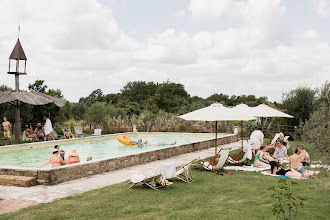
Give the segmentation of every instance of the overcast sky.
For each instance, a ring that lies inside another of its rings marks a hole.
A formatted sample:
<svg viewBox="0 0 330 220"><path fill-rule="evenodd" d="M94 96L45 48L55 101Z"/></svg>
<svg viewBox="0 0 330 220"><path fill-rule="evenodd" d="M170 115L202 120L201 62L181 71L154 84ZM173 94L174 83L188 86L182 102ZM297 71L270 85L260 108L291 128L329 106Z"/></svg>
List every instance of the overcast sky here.
<svg viewBox="0 0 330 220"><path fill-rule="evenodd" d="M280 101L283 93L300 85L318 87L330 78L330 0L137 0L51 0L1 0L0 9L0 83L14 88L14 75L8 75L8 58L17 40L18 21L21 27L20 40L28 59L27 64L28 75L20 77L21 89L27 89L28 84L42 78L50 88L62 90L66 99L75 102L99 88L105 93L117 93L127 82L136 80L160 82L168 80L185 85L186 90L192 95L207 97L215 93L224 93L230 95L252 94L258 96L268 96L271 101Z"/></svg>

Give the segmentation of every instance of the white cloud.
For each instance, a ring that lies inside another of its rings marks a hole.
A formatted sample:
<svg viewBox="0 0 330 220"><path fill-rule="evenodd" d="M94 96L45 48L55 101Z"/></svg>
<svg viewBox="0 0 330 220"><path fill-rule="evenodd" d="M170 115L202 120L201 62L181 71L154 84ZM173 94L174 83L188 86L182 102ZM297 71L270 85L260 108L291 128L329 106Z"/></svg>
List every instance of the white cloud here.
<svg viewBox="0 0 330 220"><path fill-rule="evenodd" d="M185 17L186 15L186 11L184 10L180 10L176 12L175 11L174 16L179 17Z"/></svg>
<svg viewBox="0 0 330 220"><path fill-rule="evenodd" d="M7 73L8 57L16 42L17 30L17 22L21 22L21 42L28 58L28 76L21 76L21 87L27 89L28 83L32 83L37 79L45 79L48 87L61 89L65 97L72 101L77 101L80 97L88 95L94 89L101 88L105 93L118 92L128 81L139 80L160 82L168 80L184 84L190 94L206 97L214 93L225 93L230 95L253 94L260 96L267 96L272 100L280 100L282 92L287 92L300 84L313 86L322 84L328 77L330 66L328 60L330 49L328 43L323 41L322 32L311 26L300 32L296 33L291 29L286 20L286 13L289 13L279 0L250 0L246 1L230 0L217 1L210 0L206 5L205 1L191 0L188 7L194 22L212 21L207 25L214 24L215 30L211 31L206 28L196 32L188 32L183 25L180 30L169 27L158 27L156 32L139 41L124 33L112 13L112 9L101 4L95 0L81 1L51 1L37 0L28 2L7 0L0 5L0 25L2 29L0 33L0 72ZM14 87L14 79L12 75L0 74L0 83ZM183 9L178 11L177 15L187 11Z"/></svg>
<svg viewBox="0 0 330 220"><path fill-rule="evenodd" d="M313 0L313 4L314 8L316 11L317 15L321 16L322 17L326 17L324 18L330 17L330 1L328 0Z"/></svg>

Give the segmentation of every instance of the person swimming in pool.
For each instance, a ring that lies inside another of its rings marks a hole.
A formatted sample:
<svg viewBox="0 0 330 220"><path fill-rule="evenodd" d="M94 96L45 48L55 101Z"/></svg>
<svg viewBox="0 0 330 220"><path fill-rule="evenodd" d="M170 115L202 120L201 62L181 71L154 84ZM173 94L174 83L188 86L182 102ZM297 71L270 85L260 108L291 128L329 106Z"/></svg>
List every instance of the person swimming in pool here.
<svg viewBox="0 0 330 220"><path fill-rule="evenodd" d="M142 142L142 139L139 139L137 142L132 140L131 142L137 145L139 146L137 147L141 147L146 145Z"/></svg>
<svg viewBox="0 0 330 220"><path fill-rule="evenodd" d="M171 143L161 142L157 143L153 143L146 141L143 143L147 146L154 146L169 145L175 145L176 143L176 141L175 141Z"/></svg>

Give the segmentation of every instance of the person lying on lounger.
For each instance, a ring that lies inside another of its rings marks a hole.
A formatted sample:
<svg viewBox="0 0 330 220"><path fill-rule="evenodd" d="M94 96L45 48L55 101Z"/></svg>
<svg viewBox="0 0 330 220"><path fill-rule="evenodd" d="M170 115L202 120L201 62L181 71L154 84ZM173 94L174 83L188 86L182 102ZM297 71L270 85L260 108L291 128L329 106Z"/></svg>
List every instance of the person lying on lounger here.
<svg viewBox="0 0 330 220"><path fill-rule="evenodd" d="M169 145L175 145L176 143L176 141L175 141L171 143L161 142L157 143L153 143L146 141L143 143L147 146L154 146Z"/></svg>
<svg viewBox="0 0 330 220"><path fill-rule="evenodd" d="M270 163L271 167L271 171L266 171L270 173L270 174L286 176L294 178L302 178L306 177L308 178L310 177L317 178L316 174L314 173L303 173L303 174L298 172L294 170L288 169L282 169L284 168L280 166L277 161L271 161Z"/></svg>

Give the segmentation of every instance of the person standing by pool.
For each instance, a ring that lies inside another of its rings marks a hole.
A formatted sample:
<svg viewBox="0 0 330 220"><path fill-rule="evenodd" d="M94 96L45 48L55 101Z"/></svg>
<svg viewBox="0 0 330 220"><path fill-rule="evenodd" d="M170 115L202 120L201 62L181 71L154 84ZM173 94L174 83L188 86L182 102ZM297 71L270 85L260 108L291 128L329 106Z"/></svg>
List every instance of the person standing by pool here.
<svg viewBox="0 0 330 220"><path fill-rule="evenodd" d="M50 140L51 137L54 141L54 138L52 134L51 133L53 129L52 126L51 120L45 116L44 115L45 126L44 124L44 129L45 135L47 138L47 140Z"/></svg>
<svg viewBox="0 0 330 220"><path fill-rule="evenodd" d="M65 165L65 163L62 158L58 156L59 151L56 149L54 149L52 153L53 155L46 163L39 167L40 168L41 168L49 164L50 162L52 166L53 167L58 167L64 165Z"/></svg>
<svg viewBox="0 0 330 220"><path fill-rule="evenodd" d="M7 117L3 117L3 124L2 122L4 136L5 138L5 145L9 144L8 143L8 139L10 142L10 144L12 144L11 135L11 124L7 119Z"/></svg>
<svg viewBox="0 0 330 220"><path fill-rule="evenodd" d="M171 143L164 142L154 143L150 143L147 141L146 141L143 143L147 146L154 146L169 145L175 145L176 143L176 141L175 141Z"/></svg>
<svg viewBox="0 0 330 220"><path fill-rule="evenodd" d="M78 163L80 162L79 155L78 157L79 153L75 150L77 149L72 149L69 153L68 151L69 156L68 157L68 164L73 164Z"/></svg>

